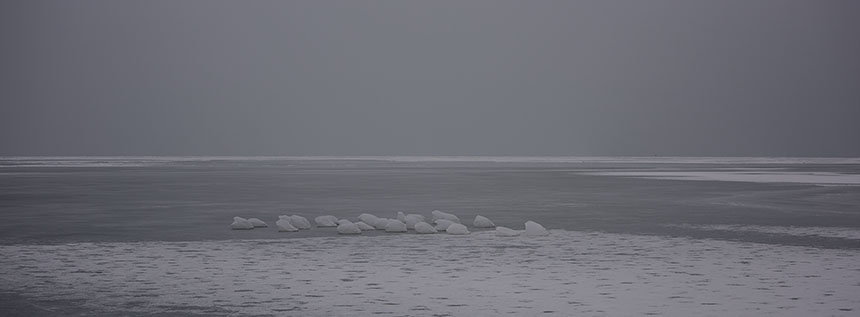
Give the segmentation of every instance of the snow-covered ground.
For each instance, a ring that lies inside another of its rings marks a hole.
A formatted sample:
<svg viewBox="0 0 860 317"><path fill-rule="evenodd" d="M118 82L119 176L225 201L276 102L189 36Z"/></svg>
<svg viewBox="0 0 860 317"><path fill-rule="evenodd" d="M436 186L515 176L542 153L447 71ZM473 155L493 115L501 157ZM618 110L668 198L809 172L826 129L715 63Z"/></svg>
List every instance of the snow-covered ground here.
<svg viewBox="0 0 860 317"><path fill-rule="evenodd" d="M860 249L829 249L682 238L554 230L546 237L498 237L493 231L478 231L466 236L389 234L378 236L345 236L274 240L231 240L227 241L82 243L53 245L0 245L0 271L4 289L41 302L58 301L80 303L93 312L172 312L214 314L335 315L484 316L508 315L611 316L648 315L694 316L856 316L860 310Z"/></svg>

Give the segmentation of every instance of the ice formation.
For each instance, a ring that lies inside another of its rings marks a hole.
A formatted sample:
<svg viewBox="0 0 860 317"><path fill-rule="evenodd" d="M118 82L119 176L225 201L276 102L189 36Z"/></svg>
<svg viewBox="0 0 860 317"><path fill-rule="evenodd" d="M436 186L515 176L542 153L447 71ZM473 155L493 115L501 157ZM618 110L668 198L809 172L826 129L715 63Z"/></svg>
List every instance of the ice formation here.
<svg viewBox="0 0 860 317"><path fill-rule="evenodd" d="M366 213L363 213L357 217L360 221L370 225L372 225L377 222L380 218L374 215Z"/></svg>
<svg viewBox="0 0 860 317"><path fill-rule="evenodd" d="M474 220L473 222L473 226L477 228L494 228L495 224L489 219L483 216L479 215L477 215Z"/></svg>
<svg viewBox="0 0 860 317"><path fill-rule="evenodd" d="M312 228L311 227L310 222L304 217L297 215L292 215L290 218L290 223L294 226L299 229L303 229L303 230Z"/></svg>
<svg viewBox="0 0 860 317"><path fill-rule="evenodd" d="M469 232L466 226L465 226L461 224L455 223L447 227L446 231L448 234L459 235L465 235L469 234Z"/></svg>
<svg viewBox="0 0 860 317"><path fill-rule="evenodd" d="M325 216L319 216L314 219L315 222L318 227L334 227L338 226L338 220L336 217L328 215L323 215Z"/></svg>
<svg viewBox="0 0 860 317"><path fill-rule="evenodd" d="M347 219L339 219L338 221L337 219L337 224L339 225L347 223L353 223Z"/></svg>
<svg viewBox="0 0 860 317"><path fill-rule="evenodd" d="M405 213L401 212L397 212L397 214L396 219L400 221L405 223L406 221L406 217Z"/></svg>
<svg viewBox="0 0 860 317"><path fill-rule="evenodd" d="M408 229L414 229L416 224L424 221L420 215L412 214L410 214L405 217L405 221L404 221Z"/></svg>
<svg viewBox="0 0 860 317"><path fill-rule="evenodd" d="M367 224L364 222L360 221L355 223L361 231L370 231L375 230L377 229L372 226Z"/></svg>
<svg viewBox="0 0 860 317"><path fill-rule="evenodd" d="M384 230L386 229L384 228L388 226L388 221L392 219L384 218L376 218L375 222L368 224L379 230Z"/></svg>
<svg viewBox="0 0 860 317"><path fill-rule="evenodd" d="M290 217L281 216L276 222L276 224L278 231L285 232L294 232L299 230L291 224L289 218Z"/></svg>
<svg viewBox="0 0 860 317"><path fill-rule="evenodd" d="M231 229L236 230L247 230L254 229L254 225L246 219L238 216L233 218L233 223L230 224Z"/></svg>
<svg viewBox="0 0 860 317"><path fill-rule="evenodd" d="M496 234L500 236L510 237L513 236L518 236L522 232L501 226L497 226L499 227L496 227Z"/></svg>
<svg viewBox="0 0 860 317"><path fill-rule="evenodd" d="M406 224L398 220L394 219L390 219L387 223L385 230L387 232L406 232L407 228Z"/></svg>
<svg viewBox="0 0 860 317"><path fill-rule="evenodd" d="M343 223L337 226L337 230L339 234L359 234L363 231L357 225L348 221L345 223Z"/></svg>
<svg viewBox="0 0 860 317"><path fill-rule="evenodd" d="M418 233L422 234L426 234L437 233L438 232L433 226L428 223L421 221L423 222L419 222L414 225L414 230Z"/></svg>
<svg viewBox="0 0 860 317"><path fill-rule="evenodd" d="M531 221L527 221L525 224L525 230L524 235L529 236L544 236L549 234L549 232L541 225L535 222Z"/></svg>
<svg viewBox="0 0 860 317"><path fill-rule="evenodd" d="M268 227L267 223L257 218L250 218L246 220L251 223L255 228L258 227Z"/></svg>
<svg viewBox="0 0 860 317"><path fill-rule="evenodd" d="M458 224L461 223L460 219L455 215L437 210L435 210L431 212L431 213L433 217L433 221L438 223L437 221L441 219L448 220Z"/></svg>
<svg viewBox="0 0 860 317"><path fill-rule="evenodd" d="M448 220L442 219L436 220L436 224L435 229L439 231L445 231L451 225L456 223L453 222Z"/></svg>

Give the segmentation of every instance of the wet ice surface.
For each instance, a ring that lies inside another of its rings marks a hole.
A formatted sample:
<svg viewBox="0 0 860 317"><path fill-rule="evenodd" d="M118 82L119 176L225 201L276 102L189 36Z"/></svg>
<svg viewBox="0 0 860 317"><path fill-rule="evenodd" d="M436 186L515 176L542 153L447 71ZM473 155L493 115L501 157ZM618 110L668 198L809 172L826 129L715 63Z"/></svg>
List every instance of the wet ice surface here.
<svg viewBox="0 0 860 317"><path fill-rule="evenodd" d="M273 240L237 240L182 242L119 242L0 246L0 268L5 286L61 316L51 302L78 302L90 313L152 313L249 314L314 316L346 315L421 316L568 315L586 316L655 315L693 316L741 316L773 314L779 316L856 316L860 308L860 251L852 249L831 249L639 235L552 230L546 237L499 237L492 231L473 232L470 236L390 234L376 236L328 237Z"/></svg>
<svg viewBox="0 0 860 317"><path fill-rule="evenodd" d="M695 171L621 171L593 172L588 174L602 176L620 176L675 180L718 181L741 182L774 183L792 183L826 185L860 185L860 174L852 174L825 172L805 172L783 171L771 169L748 169L744 170Z"/></svg>
<svg viewBox="0 0 860 317"><path fill-rule="evenodd" d="M680 224L671 224L666 226L683 228L706 231L748 232L755 233L762 233L795 236L805 236L829 238L834 238L860 241L860 228L836 227L797 227L793 226L789 227L777 226L760 226L736 224L726 225L702 225Z"/></svg>

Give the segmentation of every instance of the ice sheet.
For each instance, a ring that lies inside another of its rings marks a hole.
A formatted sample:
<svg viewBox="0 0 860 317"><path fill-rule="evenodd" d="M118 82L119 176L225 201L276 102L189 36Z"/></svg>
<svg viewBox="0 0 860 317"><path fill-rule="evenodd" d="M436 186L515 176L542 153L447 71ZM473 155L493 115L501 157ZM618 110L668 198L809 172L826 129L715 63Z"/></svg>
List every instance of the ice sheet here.
<svg viewBox="0 0 860 317"><path fill-rule="evenodd" d="M586 316L670 315L675 316L856 316L860 308L860 251L772 245L711 240L552 230L548 237L498 237L493 231L475 232L468 236L434 235L401 235L334 237L279 240L244 240L181 242L87 243L56 245L0 245L0 270L6 288L39 301L61 300L79 302L93 312L186 312L208 314L260 314L318 316L343 315L481 316L513 315Z"/></svg>
<svg viewBox="0 0 860 317"><path fill-rule="evenodd" d="M860 185L860 174L851 174L816 172L796 172L763 170L761 171L740 171L736 172L728 171L606 171L602 172L582 173L590 175L634 177L658 179L709 181L759 182L760 183L795 183L829 185Z"/></svg>
<svg viewBox="0 0 860 317"><path fill-rule="evenodd" d="M738 224L708 225L677 224L668 226L678 227L698 230L713 231L749 232L778 234L794 236L811 236L829 238L836 238L856 240L860 240L860 228L840 227L799 227L746 225Z"/></svg>

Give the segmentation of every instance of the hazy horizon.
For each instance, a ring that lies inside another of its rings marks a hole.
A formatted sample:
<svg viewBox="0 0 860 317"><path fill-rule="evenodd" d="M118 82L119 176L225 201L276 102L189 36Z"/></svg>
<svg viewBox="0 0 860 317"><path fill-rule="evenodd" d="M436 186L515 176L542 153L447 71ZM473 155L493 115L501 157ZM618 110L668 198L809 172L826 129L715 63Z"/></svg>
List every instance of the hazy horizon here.
<svg viewBox="0 0 860 317"><path fill-rule="evenodd" d="M2 1L0 11L0 156L631 156L734 157L860 157L860 40L860 1L614 1L610 2L428 1L421 2L351 1L161 1L125 2L99 1Z"/></svg>

